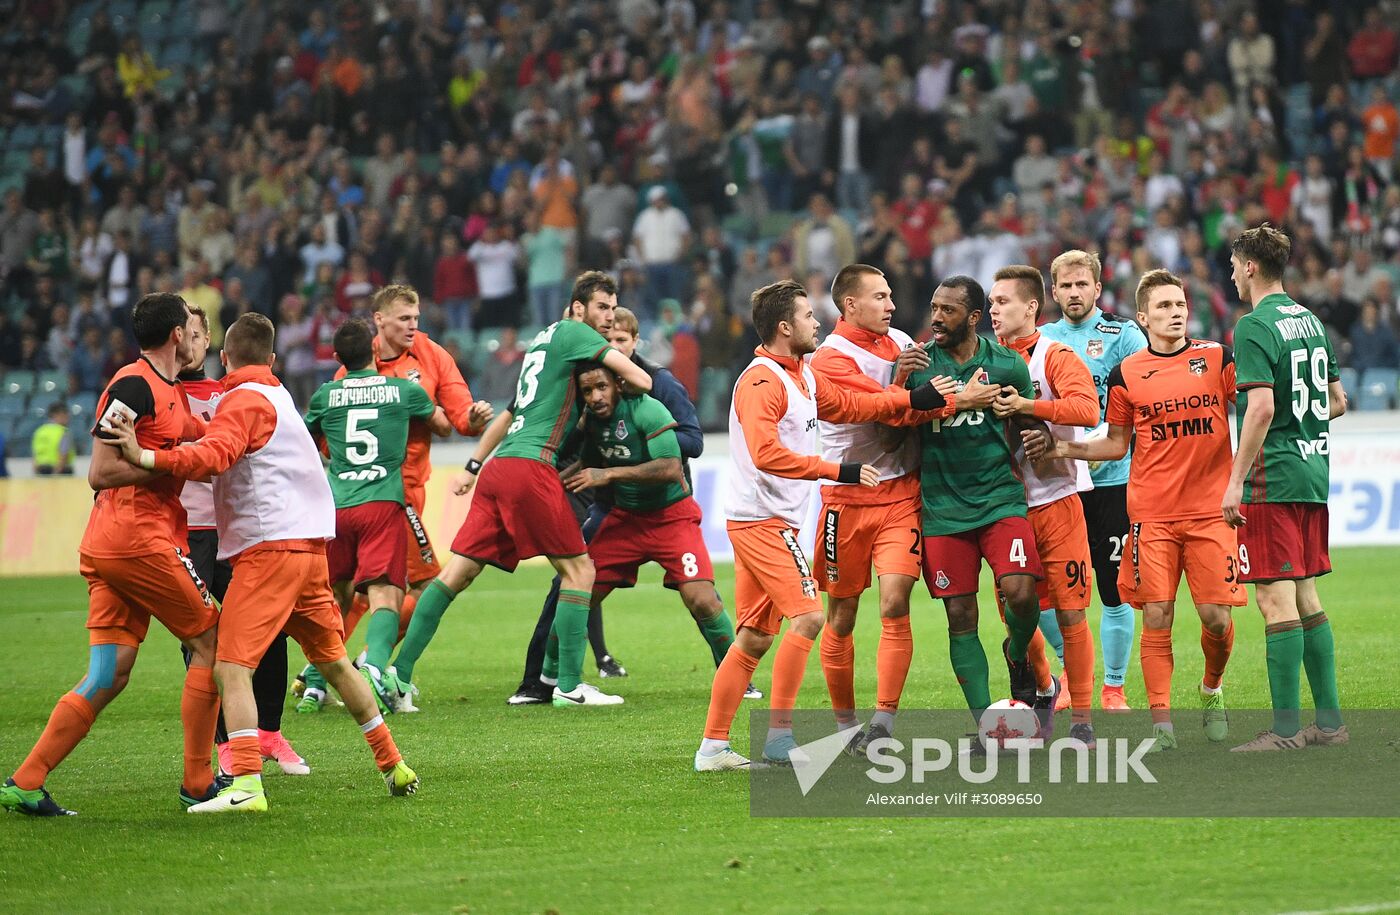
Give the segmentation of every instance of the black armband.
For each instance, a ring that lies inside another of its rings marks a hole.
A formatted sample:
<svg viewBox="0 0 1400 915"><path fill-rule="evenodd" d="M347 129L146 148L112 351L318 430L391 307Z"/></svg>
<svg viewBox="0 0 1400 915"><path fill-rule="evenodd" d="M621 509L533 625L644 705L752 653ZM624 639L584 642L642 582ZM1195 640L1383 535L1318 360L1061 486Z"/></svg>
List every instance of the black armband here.
<svg viewBox="0 0 1400 915"><path fill-rule="evenodd" d="M482 461L478 460L474 458L469 459L464 469L471 474L478 475L483 465Z"/></svg>
<svg viewBox="0 0 1400 915"><path fill-rule="evenodd" d="M921 411L940 409L947 404L946 398L934 386L932 380L910 391L910 402L911 408Z"/></svg>
<svg viewBox="0 0 1400 915"><path fill-rule="evenodd" d="M858 484L861 480L861 474L862 462L843 462L840 465L837 481L846 484Z"/></svg>

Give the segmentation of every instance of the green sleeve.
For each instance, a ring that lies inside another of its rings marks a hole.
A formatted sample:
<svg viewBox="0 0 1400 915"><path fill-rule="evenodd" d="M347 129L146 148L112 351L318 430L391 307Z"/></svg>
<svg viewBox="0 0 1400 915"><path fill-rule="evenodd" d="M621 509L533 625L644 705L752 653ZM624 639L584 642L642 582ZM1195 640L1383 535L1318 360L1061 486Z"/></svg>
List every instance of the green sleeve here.
<svg viewBox="0 0 1400 915"><path fill-rule="evenodd" d="M561 343L563 354L568 362L598 361L612 348L604 337L591 327L583 322L564 320L555 333L555 341Z"/></svg>
<svg viewBox="0 0 1400 915"><path fill-rule="evenodd" d="M1330 335L1324 335L1323 339L1327 354L1327 376L1329 383L1338 381L1340 377L1338 361L1336 357Z"/></svg>
<svg viewBox="0 0 1400 915"><path fill-rule="evenodd" d="M1275 382L1274 370L1278 357L1276 341L1269 329L1250 316L1244 316L1237 325L1234 341L1234 348L1238 390L1259 386L1273 386Z"/></svg>
<svg viewBox="0 0 1400 915"><path fill-rule="evenodd" d="M432 416L437 408L425 391L418 385L411 382L404 382L402 386L407 389L406 403L410 418L427 418Z"/></svg>
<svg viewBox="0 0 1400 915"><path fill-rule="evenodd" d="M325 411L327 397L325 393L326 389L323 385L313 395L309 402L305 418L305 423L313 435L320 433L320 424Z"/></svg>
<svg viewBox="0 0 1400 915"><path fill-rule="evenodd" d="M647 446L651 459L673 458L678 459L682 457L678 441L673 428L669 427L648 438Z"/></svg>
<svg viewBox="0 0 1400 915"><path fill-rule="evenodd" d="M637 398L633 411L633 418L640 431L649 440L665 430L674 428L677 424L667 408L658 400L648 395L643 395Z"/></svg>
<svg viewBox="0 0 1400 915"><path fill-rule="evenodd" d="M1010 380L1022 397L1033 399L1037 397L1027 364L1018 356L1014 356L1010 371Z"/></svg>

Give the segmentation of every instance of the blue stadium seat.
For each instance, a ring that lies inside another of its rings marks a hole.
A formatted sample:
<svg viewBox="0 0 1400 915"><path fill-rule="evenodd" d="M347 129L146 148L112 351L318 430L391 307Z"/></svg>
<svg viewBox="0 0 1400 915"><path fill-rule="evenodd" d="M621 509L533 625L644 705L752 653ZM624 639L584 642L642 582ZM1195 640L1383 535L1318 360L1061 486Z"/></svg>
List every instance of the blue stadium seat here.
<svg viewBox="0 0 1400 915"><path fill-rule="evenodd" d="M12 434L8 436L8 442L7 453L13 457L26 458L32 456L32 439L34 431L44 422L43 417L29 417L20 418L12 428Z"/></svg>
<svg viewBox="0 0 1400 915"><path fill-rule="evenodd" d="M6 373L3 380L0 384L0 392L7 394L22 394L26 397L34 391L37 379L35 372L15 369Z"/></svg>
<svg viewBox="0 0 1400 915"><path fill-rule="evenodd" d="M1397 385L1400 385L1400 372L1394 369L1372 368L1366 370L1361 378L1358 402L1358 409L1364 411L1377 411L1390 409L1397 392Z"/></svg>
<svg viewBox="0 0 1400 915"><path fill-rule="evenodd" d="M0 422L10 422L26 413L28 399L27 395L22 393L0 393Z"/></svg>
<svg viewBox="0 0 1400 915"><path fill-rule="evenodd" d="M27 124L18 124L11 132L8 147L12 150L26 151L32 147L40 144L41 138L38 126Z"/></svg>
<svg viewBox="0 0 1400 915"><path fill-rule="evenodd" d="M98 397L94 392L79 392L71 397L68 402L74 428L88 428L95 420L95 413Z"/></svg>
<svg viewBox="0 0 1400 915"><path fill-rule="evenodd" d="M1359 383L1359 376L1355 369L1348 367L1344 367L1339 370L1339 380L1348 398L1348 402L1355 402L1358 393Z"/></svg>
<svg viewBox="0 0 1400 915"><path fill-rule="evenodd" d="M36 379L35 392L36 396L43 395L66 395L68 391L69 379L68 373L63 371L46 371L39 374Z"/></svg>

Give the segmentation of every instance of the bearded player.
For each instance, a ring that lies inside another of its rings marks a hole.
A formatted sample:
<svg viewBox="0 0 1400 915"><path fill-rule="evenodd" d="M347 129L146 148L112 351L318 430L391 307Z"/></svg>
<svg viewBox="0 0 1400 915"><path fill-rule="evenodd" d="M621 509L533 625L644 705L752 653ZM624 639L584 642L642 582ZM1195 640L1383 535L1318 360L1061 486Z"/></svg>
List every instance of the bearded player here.
<svg viewBox="0 0 1400 915"><path fill-rule="evenodd" d="M1126 488L1132 457L1126 454L1119 460L1088 463L1093 489L1079 493L1087 525L1094 575L1102 607L1099 633L1104 665L1104 678L1099 704L1105 711L1128 711L1122 688L1131 655L1135 619L1133 609L1118 593L1119 567L1129 529L1126 501ZM1142 331L1133 322L1102 311L1097 304L1102 290L1100 260L1095 253L1071 249L1057 256L1051 263L1052 293L1063 314L1063 319L1040 327L1044 337L1069 345L1089 367L1097 390L1101 415L1107 405L1107 378L1124 358L1148 346ZM1041 621L1047 636L1062 654L1063 647L1053 616L1048 613ZM1090 437L1101 437L1107 429L1101 424ZM1062 694L1061 703L1069 699L1068 692Z"/></svg>
<svg viewBox="0 0 1400 915"><path fill-rule="evenodd" d="M1235 638L1230 608L1246 603L1236 558L1234 534L1218 513L1232 459L1227 407L1235 399L1235 365L1229 349L1210 341L1196 341L1187 337L1188 303L1180 279L1163 269L1144 274L1137 287L1138 320L1147 330L1149 348L1130 355L1109 375L1108 435L1089 441L1054 441L1051 458L1111 462L1135 449L1127 490L1131 534L1125 547L1118 590L1143 612L1140 658L1154 727L1154 752L1178 747L1170 712L1173 667L1172 630L1176 595L1184 572L1202 626L1200 640L1206 671L1199 687L1205 734L1210 741L1223 741L1229 733L1221 683ZM1043 442L1027 445L1027 452L1038 451Z"/></svg>
<svg viewBox="0 0 1400 915"><path fill-rule="evenodd" d="M1001 648L1009 672L1011 697L1036 707L1044 727L1051 726L1055 690L1047 669L1042 683L1027 657L1040 621L1037 582L1044 578L1033 529L1027 517L1026 492L1016 468L1009 437L1013 428L1029 425L1022 420L1003 421L992 412L996 398L1006 387L1029 399L1035 394L1025 361L1013 351L980 336L974 331L987 301L982 286L969 276L950 276L935 290L931 302L930 366L913 374L907 384L917 385L936 375L949 376L959 387L956 413L951 419L935 420L920 427L923 554L923 574L931 596L943 600L948 621L950 661L974 718L991 704L988 663L978 632L978 592L981 563L986 560L1005 599L1008 636Z"/></svg>

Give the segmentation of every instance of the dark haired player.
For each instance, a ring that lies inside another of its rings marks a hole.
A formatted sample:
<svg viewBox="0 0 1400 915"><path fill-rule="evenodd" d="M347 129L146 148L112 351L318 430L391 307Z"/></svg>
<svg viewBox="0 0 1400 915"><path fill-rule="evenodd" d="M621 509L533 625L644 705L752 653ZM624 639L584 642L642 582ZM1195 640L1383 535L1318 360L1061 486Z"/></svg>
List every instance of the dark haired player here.
<svg viewBox="0 0 1400 915"><path fill-rule="evenodd" d="M1238 447L1221 508L1225 521L1238 528L1241 581L1255 584L1256 600L1266 624L1266 658L1274 718L1272 727L1235 751L1266 751L1345 743L1349 739L1339 711L1332 630L1317 593L1316 578L1331 571L1328 549L1329 421L1346 413L1347 403L1329 336L1314 314L1284 293L1282 279L1292 246L1285 234L1266 225L1243 232L1232 244L1232 278L1240 298L1254 309L1239 320L1234 337L1238 388L1247 398L1238 415ZM1300 729L1301 669L1305 667L1317 714L1315 723Z"/></svg>
<svg viewBox="0 0 1400 915"><path fill-rule="evenodd" d="M186 555L186 513L179 499L183 481L129 465L106 441L111 420L120 417L135 423L135 437L143 448L164 452L201 436L205 425L192 416L177 375L190 358L191 315L182 297L167 292L144 295L132 311L132 327L142 355L116 373L100 398L88 483L97 493L80 548L80 572L88 582L90 659L87 675L58 701L40 738L26 759L0 790L0 806L29 815L56 816L72 814L53 801L44 786L46 778L86 736L97 715L124 690L153 615L191 651L181 703L184 738L184 775L179 794L186 807L214 797L211 757L219 705L213 674L217 610Z"/></svg>

